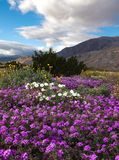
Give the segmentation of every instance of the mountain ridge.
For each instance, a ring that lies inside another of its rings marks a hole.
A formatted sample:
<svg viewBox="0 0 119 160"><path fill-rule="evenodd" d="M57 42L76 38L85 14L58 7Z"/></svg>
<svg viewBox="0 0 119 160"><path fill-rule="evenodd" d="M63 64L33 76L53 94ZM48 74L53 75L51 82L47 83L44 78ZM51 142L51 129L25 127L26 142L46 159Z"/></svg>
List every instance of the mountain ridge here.
<svg viewBox="0 0 119 160"><path fill-rule="evenodd" d="M72 56L72 54L75 55L84 53L88 52L93 51L104 49L106 48L119 46L119 36L111 37L103 36L101 37L93 38L82 42L76 45L71 47L67 47L58 52L58 55L64 56L65 57Z"/></svg>
<svg viewBox="0 0 119 160"><path fill-rule="evenodd" d="M59 52L58 51L58 55L63 56L66 58L70 57L71 56L76 56L79 62L80 61L84 61L88 68L92 69L114 71L119 71L119 36L112 37L108 37L104 36L105 37L101 37L90 39L88 40L78 44L72 47L65 48Z"/></svg>

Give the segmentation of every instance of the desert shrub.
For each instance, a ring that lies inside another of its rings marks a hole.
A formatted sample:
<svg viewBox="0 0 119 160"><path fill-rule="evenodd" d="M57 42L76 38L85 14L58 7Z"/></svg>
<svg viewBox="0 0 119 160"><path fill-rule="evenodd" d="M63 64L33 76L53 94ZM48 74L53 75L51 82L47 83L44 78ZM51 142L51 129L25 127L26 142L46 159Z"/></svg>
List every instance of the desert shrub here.
<svg viewBox="0 0 119 160"><path fill-rule="evenodd" d="M111 92L109 87L105 85L101 85L99 88L99 94L106 96L108 96L112 93Z"/></svg>
<svg viewBox="0 0 119 160"><path fill-rule="evenodd" d="M10 61L12 62L7 62L5 65L6 68L10 70L23 68L23 65L21 63L14 61Z"/></svg>
<svg viewBox="0 0 119 160"><path fill-rule="evenodd" d="M81 70L86 70L86 66L83 62L82 60L82 62L78 62L77 58L75 56L71 56L73 57L68 58L65 65L65 75L68 76L74 75L78 75L83 71Z"/></svg>
<svg viewBox="0 0 119 160"><path fill-rule="evenodd" d="M33 69L34 68L29 67L25 67L25 68L16 69L8 70L10 69L6 70L6 71L4 75L0 78L0 88L5 87L12 86L10 87L18 86L22 85L26 83L30 83L35 81L38 82L46 81L50 81L51 77L50 73L49 73L44 70L42 70L38 69L35 73Z"/></svg>
<svg viewBox="0 0 119 160"><path fill-rule="evenodd" d="M50 71L50 73L56 76L57 75L63 75L67 76L80 74L83 71L81 70L86 70L86 65L82 62L78 62L77 58L74 56L71 57L67 59L61 56L59 56L51 49L48 50L50 51L35 51L35 53L32 57L33 61L33 67L35 71L39 68L43 68L47 71Z"/></svg>

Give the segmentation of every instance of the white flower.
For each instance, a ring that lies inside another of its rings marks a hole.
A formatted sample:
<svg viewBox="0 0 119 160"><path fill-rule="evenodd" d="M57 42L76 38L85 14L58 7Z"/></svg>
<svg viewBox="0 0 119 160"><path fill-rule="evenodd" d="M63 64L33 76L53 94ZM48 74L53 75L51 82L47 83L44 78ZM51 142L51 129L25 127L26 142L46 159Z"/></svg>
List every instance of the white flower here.
<svg viewBox="0 0 119 160"><path fill-rule="evenodd" d="M77 93L77 96L80 97L80 95L81 94Z"/></svg>
<svg viewBox="0 0 119 160"><path fill-rule="evenodd" d="M51 87L53 86L48 87L50 88L50 90L54 89Z"/></svg>
<svg viewBox="0 0 119 160"><path fill-rule="evenodd" d="M58 87L61 88L65 87L66 86L62 84L58 84Z"/></svg>
<svg viewBox="0 0 119 160"><path fill-rule="evenodd" d="M48 86L48 83L44 83L44 86Z"/></svg>
<svg viewBox="0 0 119 160"><path fill-rule="evenodd" d="M52 98L56 97L56 95L51 95Z"/></svg>
<svg viewBox="0 0 119 160"><path fill-rule="evenodd" d="M33 86L30 85L30 89L33 89Z"/></svg>
<svg viewBox="0 0 119 160"><path fill-rule="evenodd" d="M38 86L40 85L36 83L34 86L36 88L40 87Z"/></svg>
<svg viewBox="0 0 119 160"><path fill-rule="evenodd" d="M77 96L77 93L72 93L72 96L75 97Z"/></svg>
<svg viewBox="0 0 119 160"><path fill-rule="evenodd" d="M63 96L67 96L67 94L69 93L65 92L64 91Z"/></svg>
<svg viewBox="0 0 119 160"><path fill-rule="evenodd" d="M44 87L44 84L42 83L41 82L40 87Z"/></svg>
<svg viewBox="0 0 119 160"><path fill-rule="evenodd" d="M41 97L40 96L39 101L43 101L43 98Z"/></svg>
<svg viewBox="0 0 119 160"><path fill-rule="evenodd" d="M59 95L61 98L62 94L63 93L58 93L58 97Z"/></svg>
<svg viewBox="0 0 119 160"><path fill-rule="evenodd" d="M44 98L48 101L51 99L48 97Z"/></svg>
<svg viewBox="0 0 119 160"><path fill-rule="evenodd" d="M39 91L38 96L41 96L43 94L40 92Z"/></svg>
<svg viewBox="0 0 119 160"><path fill-rule="evenodd" d="M28 82L25 86L26 89L29 89L30 85Z"/></svg>
<svg viewBox="0 0 119 160"><path fill-rule="evenodd" d="M37 88L39 87L39 83L35 82L33 82L32 81L31 86Z"/></svg>
<svg viewBox="0 0 119 160"><path fill-rule="evenodd" d="M72 90L70 90L70 93L73 94L75 92Z"/></svg>
<svg viewBox="0 0 119 160"><path fill-rule="evenodd" d="M46 96L45 95L42 96L45 100Z"/></svg>
<svg viewBox="0 0 119 160"><path fill-rule="evenodd" d="M51 84L50 82L50 86L53 86L54 85L53 81Z"/></svg>
<svg viewBox="0 0 119 160"><path fill-rule="evenodd" d="M35 82L32 82L31 85L36 86L34 85L38 83Z"/></svg>
<svg viewBox="0 0 119 160"><path fill-rule="evenodd" d="M40 90L43 92L46 90L43 88Z"/></svg>

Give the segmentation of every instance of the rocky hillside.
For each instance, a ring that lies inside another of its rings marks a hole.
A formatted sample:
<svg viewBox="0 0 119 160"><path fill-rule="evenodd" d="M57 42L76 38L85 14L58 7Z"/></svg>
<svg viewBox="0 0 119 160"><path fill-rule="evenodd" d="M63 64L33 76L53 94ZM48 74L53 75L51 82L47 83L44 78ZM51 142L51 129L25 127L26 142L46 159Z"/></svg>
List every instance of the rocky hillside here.
<svg viewBox="0 0 119 160"><path fill-rule="evenodd" d="M88 67L88 68L92 69L101 70L116 71L119 71L119 47L112 47L110 48L109 48L97 51L85 52L87 53L77 56L77 57L79 61L84 61L85 63Z"/></svg>
<svg viewBox="0 0 119 160"><path fill-rule="evenodd" d="M17 59L16 58L16 62L18 62L25 65L30 64L32 64L32 57L31 56L27 56L25 57L21 57Z"/></svg>
<svg viewBox="0 0 119 160"><path fill-rule="evenodd" d="M73 55L77 56L78 60L80 61L84 61L87 65L89 68L93 69L104 70L119 71L119 37L98 37L100 38L96 38L88 40L79 44L75 46L66 48L59 52L57 53L65 57L69 57Z"/></svg>

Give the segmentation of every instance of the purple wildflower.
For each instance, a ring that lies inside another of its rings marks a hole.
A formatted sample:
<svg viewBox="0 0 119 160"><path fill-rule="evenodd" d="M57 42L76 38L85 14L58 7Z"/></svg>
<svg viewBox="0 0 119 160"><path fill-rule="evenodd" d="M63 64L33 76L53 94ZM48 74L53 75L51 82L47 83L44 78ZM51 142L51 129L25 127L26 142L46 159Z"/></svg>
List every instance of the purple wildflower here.
<svg viewBox="0 0 119 160"><path fill-rule="evenodd" d="M45 153L49 153L53 151L54 151L54 150L56 146L56 144L52 142L47 146L47 147L45 151Z"/></svg>

